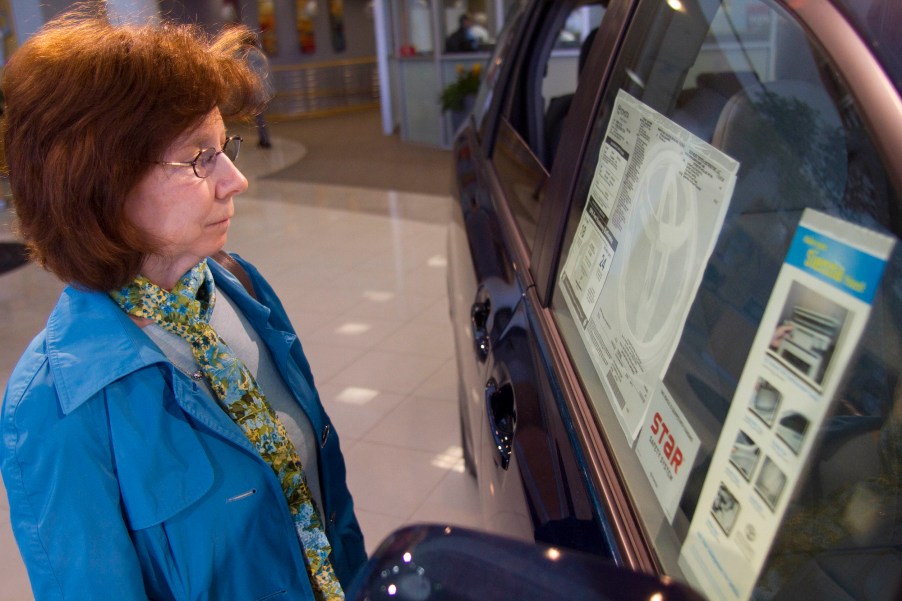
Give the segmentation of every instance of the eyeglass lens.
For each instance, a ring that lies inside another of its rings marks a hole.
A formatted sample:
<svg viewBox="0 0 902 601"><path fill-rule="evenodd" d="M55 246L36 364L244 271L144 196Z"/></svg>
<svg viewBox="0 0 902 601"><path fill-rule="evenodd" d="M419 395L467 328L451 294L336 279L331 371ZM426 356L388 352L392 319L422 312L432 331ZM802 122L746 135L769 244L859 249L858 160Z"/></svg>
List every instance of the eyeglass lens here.
<svg viewBox="0 0 902 601"><path fill-rule="evenodd" d="M238 136L232 136L227 139L222 150L225 155L232 161L237 160L242 139Z"/></svg>
<svg viewBox="0 0 902 601"><path fill-rule="evenodd" d="M195 160L194 165L195 172L198 177L204 178L208 176L215 166L217 156L221 153L225 154L231 161L237 160L238 155L242 139L238 136L234 136L226 139L221 151L211 147L201 151Z"/></svg>

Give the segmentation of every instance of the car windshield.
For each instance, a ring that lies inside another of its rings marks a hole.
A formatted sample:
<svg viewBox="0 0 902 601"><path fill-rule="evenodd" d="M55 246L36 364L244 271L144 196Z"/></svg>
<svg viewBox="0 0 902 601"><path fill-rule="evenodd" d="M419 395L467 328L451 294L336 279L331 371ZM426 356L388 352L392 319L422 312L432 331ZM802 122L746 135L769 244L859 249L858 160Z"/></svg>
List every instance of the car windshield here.
<svg viewBox="0 0 902 601"><path fill-rule="evenodd" d="M882 64L897 90L902 91L902 4L897 0L836 0L837 5L845 11L862 36L867 42Z"/></svg>

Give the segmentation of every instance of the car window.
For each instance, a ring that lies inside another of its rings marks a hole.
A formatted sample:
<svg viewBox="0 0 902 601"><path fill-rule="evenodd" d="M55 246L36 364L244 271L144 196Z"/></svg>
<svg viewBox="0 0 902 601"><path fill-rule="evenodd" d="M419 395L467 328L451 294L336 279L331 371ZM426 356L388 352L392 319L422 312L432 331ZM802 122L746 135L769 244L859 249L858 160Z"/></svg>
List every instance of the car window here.
<svg viewBox="0 0 902 601"><path fill-rule="evenodd" d="M553 155L578 82L580 64L604 13L603 5L596 3L579 5L573 2L549 5L532 39L528 41L518 70L509 88L507 107L503 113L491 159L527 246L533 245L539 212L539 200L547 180Z"/></svg>
<svg viewBox="0 0 902 601"><path fill-rule="evenodd" d="M495 90L502 72L502 67L511 56L513 42L521 28L524 20L526 4L525 0L514 0L508 8L505 24L499 35L492 55L487 65L485 76L481 83L474 106L474 117L481 133L484 137L485 118L492 103Z"/></svg>
<svg viewBox="0 0 902 601"><path fill-rule="evenodd" d="M676 2L643 3L628 33L595 122L570 213L552 301L553 313L654 554L667 574L690 582L712 599L894 599L902 583L902 363L902 251L899 247L899 200L854 97L817 42L778 4L764 0Z"/></svg>
<svg viewBox="0 0 902 601"><path fill-rule="evenodd" d="M549 5L528 45L511 96L511 101L505 115L511 128L522 140L546 170L550 169L555 148L550 144L549 133L556 140L577 86L581 65L594 38L593 33L600 23L604 13L605 2L582 3L578 5L574 2Z"/></svg>

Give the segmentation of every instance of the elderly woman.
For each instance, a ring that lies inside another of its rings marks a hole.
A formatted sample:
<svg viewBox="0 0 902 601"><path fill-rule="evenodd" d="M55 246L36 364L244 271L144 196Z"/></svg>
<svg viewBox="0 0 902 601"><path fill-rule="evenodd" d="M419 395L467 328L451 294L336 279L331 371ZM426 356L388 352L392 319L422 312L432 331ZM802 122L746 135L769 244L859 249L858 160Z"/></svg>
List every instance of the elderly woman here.
<svg viewBox="0 0 902 601"><path fill-rule="evenodd" d="M291 599L337 600L365 558L362 537L353 509L338 439L315 391L309 365L280 301L255 268L221 253L235 209L233 200L249 185L235 164L242 138L228 135L223 119L253 116L263 101L260 83L246 65L246 29L228 30L212 40L188 26L113 27L103 18L70 13L48 24L17 51L5 68L5 153L20 229L35 259L68 284L43 330L26 350L8 382L2 413L2 475L8 493L12 526L37 599Z"/></svg>

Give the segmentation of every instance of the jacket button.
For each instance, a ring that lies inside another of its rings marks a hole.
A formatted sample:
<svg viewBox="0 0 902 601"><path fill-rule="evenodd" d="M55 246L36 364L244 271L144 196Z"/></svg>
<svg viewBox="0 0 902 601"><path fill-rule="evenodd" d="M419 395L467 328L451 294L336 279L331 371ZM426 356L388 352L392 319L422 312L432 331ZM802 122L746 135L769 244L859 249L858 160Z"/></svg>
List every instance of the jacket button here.
<svg viewBox="0 0 902 601"><path fill-rule="evenodd" d="M329 518L329 523L330 527L334 527L334 526L336 522L337 516L336 512L333 511L330 515Z"/></svg>
<svg viewBox="0 0 902 601"><path fill-rule="evenodd" d="M331 430L330 425L326 424L322 429L321 438L321 447L325 446Z"/></svg>

